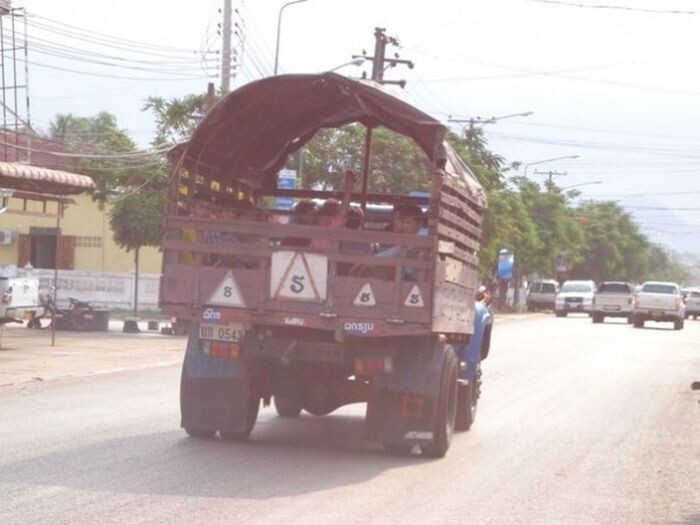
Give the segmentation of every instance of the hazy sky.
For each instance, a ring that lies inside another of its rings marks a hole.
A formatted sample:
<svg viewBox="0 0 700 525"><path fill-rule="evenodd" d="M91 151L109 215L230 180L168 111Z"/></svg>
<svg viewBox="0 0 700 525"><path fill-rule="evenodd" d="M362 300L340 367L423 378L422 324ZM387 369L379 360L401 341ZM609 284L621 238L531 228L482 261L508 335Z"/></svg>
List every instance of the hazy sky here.
<svg viewBox="0 0 700 525"><path fill-rule="evenodd" d="M485 127L490 146L510 162L530 163L561 156L581 156L528 167L528 175L541 180L534 170L568 171L558 182L564 186L581 185L582 198L619 198L637 217L651 237L679 248L700 252L700 73L697 54L700 48L700 3L695 0L574 0L561 2L529 0L433 0L429 2L389 0L307 0L284 10L280 48L280 72L319 72L339 66L364 49L372 54L374 27L384 27L402 43L401 57L415 61L415 70L400 67L387 71L386 78L408 80L406 92L412 102L441 119L497 116L533 111L533 116L505 119ZM196 51L217 51L222 44L216 30L224 0L192 2L165 0L107 2L91 0L28 0L13 4L30 12L29 40L37 45L29 54L32 121L44 130L57 112L90 115L108 109L141 145L146 146L153 132L151 118L140 110L147 95L178 96L206 89L206 68L215 75L219 56L209 52L207 64ZM272 73L278 12L284 0L232 0L244 39L241 65L234 87ZM99 45L106 35L150 44L139 53L121 40ZM93 42L81 33L63 24L95 32ZM357 76L362 69L350 65L340 72ZM120 69L94 63L107 61L129 67ZM233 37L239 54L242 45Z"/></svg>

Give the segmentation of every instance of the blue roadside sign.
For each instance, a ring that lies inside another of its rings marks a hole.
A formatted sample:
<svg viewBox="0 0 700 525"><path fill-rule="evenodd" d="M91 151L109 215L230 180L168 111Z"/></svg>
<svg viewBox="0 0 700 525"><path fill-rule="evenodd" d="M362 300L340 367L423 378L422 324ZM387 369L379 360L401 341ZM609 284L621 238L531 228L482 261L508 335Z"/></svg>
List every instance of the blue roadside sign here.
<svg viewBox="0 0 700 525"><path fill-rule="evenodd" d="M278 183L277 185L278 189L296 189L296 184L297 180L296 175L296 170L282 169L278 174ZM292 209L294 202L294 198L290 197L276 197L276 204L278 209L288 210Z"/></svg>

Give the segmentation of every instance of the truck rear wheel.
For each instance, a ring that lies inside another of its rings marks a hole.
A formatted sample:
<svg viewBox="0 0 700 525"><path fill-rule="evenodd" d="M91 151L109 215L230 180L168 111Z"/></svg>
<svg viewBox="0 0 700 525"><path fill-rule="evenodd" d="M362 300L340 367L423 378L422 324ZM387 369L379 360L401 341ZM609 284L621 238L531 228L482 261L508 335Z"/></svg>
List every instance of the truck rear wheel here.
<svg viewBox="0 0 700 525"><path fill-rule="evenodd" d="M441 375L440 391L437 401L435 423L433 433L433 441L429 444L419 446L424 456L437 458L443 457L449 448L454 431L457 413L457 385L458 367L457 358L451 347L447 347Z"/></svg>
<svg viewBox="0 0 700 525"><path fill-rule="evenodd" d="M478 366L473 380L467 385L463 384L459 384L458 397L458 405L455 426L455 431L468 431L471 427L476 417L478 403L478 399L480 394L481 371L480 366Z"/></svg>
<svg viewBox="0 0 700 525"><path fill-rule="evenodd" d="M256 396L255 397L251 397L248 409L248 415L245 428L243 430L236 432L220 431L220 434L223 439L230 441L245 441L249 436L255 425L259 411L260 403L260 398Z"/></svg>
<svg viewBox="0 0 700 525"><path fill-rule="evenodd" d="M591 317L592 317L592 322L596 324L602 323L604 319L605 318L601 315L597 313L593 313Z"/></svg>
<svg viewBox="0 0 700 525"><path fill-rule="evenodd" d="M273 400L276 411L279 416L284 417L289 417L291 418L299 416L302 409L302 405L295 400L291 398L286 397L282 397L275 395Z"/></svg>
<svg viewBox="0 0 700 525"><path fill-rule="evenodd" d="M187 427L183 428L189 436L196 438L205 439L209 439L213 438L216 432L215 431L194 429Z"/></svg>
<svg viewBox="0 0 700 525"><path fill-rule="evenodd" d="M634 328L643 328L644 326L644 320L640 318L636 317L633 320L633 324Z"/></svg>
<svg viewBox="0 0 700 525"><path fill-rule="evenodd" d="M556 317L565 317L567 316L567 312L562 312L556 311L558 312L555 312Z"/></svg>
<svg viewBox="0 0 700 525"><path fill-rule="evenodd" d="M684 321L685 320L682 319L674 321L674 330L679 330L683 329L684 325Z"/></svg>

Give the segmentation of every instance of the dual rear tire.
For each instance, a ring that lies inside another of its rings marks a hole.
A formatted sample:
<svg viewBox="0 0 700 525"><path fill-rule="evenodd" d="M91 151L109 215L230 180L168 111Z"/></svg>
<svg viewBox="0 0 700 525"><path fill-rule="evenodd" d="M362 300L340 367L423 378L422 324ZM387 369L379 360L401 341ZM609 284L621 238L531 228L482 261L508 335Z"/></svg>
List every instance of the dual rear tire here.
<svg viewBox="0 0 700 525"><path fill-rule="evenodd" d="M446 351L442 369L439 395L437 401L435 423L433 433L433 440L430 444L419 445L424 456L435 458L444 457L450 446L456 425L458 402L458 362L456 354L451 347L446 347Z"/></svg>

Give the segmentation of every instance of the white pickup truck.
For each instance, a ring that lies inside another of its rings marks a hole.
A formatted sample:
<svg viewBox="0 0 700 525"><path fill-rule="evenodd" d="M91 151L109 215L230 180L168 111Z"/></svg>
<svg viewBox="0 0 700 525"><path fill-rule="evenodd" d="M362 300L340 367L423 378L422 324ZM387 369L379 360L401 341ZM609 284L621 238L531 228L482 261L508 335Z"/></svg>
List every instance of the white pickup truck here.
<svg viewBox="0 0 700 525"><path fill-rule="evenodd" d="M602 323L606 317L623 317L629 319L633 304L633 296L634 288L630 283L622 282L606 281L599 285L593 299L591 315L593 323Z"/></svg>
<svg viewBox="0 0 700 525"><path fill-rule="evenodd" d="M646 321L667 322L673 322L675 331L684 328L685 307L680 288L676 283L648 281L644 283L635 294L632 314L632 321L635 328L643 328Z"/></svg>

